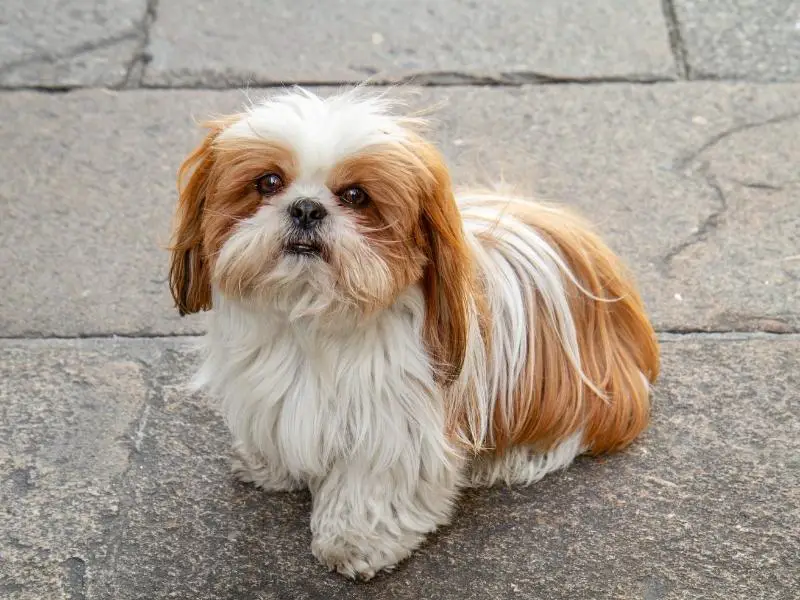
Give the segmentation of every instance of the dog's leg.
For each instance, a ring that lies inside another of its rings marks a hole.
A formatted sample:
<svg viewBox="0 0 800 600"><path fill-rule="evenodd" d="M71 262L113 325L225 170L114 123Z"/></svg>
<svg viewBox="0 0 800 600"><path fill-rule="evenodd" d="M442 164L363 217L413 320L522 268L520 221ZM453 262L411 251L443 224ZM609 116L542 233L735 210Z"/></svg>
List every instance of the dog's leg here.
<svg viewBox="0 0 800 600"><path fill-rule="evenodd" d="M305 486L304 482L292 476L286 469L275 463L263 460L254 453L248 451L242 443L234 443L233 450L234 455L231 466L234 477L245 483L252 483L257 487L270 492L302 490Z"/></svg>
<svg viewBox="0 0 800 600"><path fill-rule="evenodd" d="M366 460L340 460L326 477L309 482L313 497L311 525L313 535L312 552L323 565L348 577L369 580L380 570L390 570L420 545L426 534L449 521L458 487L460 465L447 461L433 465L429 457L418 460L405 456L388 469L375 468Z"/></svg>

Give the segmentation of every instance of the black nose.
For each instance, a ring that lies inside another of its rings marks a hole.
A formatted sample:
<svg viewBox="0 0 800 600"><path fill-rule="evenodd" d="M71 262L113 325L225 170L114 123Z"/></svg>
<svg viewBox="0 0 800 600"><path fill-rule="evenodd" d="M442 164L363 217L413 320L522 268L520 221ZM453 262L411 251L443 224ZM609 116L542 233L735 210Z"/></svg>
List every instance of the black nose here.
<svg viewBox="0 0 800 600"><path fill-rule="evenodd" d="M302 198L293 203L289 208L289 213L296 226L302 229L311 229L317 226L327 214L327 211L321 203L307 198Z"/></svg>

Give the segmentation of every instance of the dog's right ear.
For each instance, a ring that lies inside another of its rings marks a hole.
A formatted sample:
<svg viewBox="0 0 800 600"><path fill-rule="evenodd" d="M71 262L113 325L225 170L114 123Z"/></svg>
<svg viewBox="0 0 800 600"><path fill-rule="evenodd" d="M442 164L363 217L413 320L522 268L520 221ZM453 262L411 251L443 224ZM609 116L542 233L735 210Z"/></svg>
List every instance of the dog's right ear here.
<svg viewBox="0 0 800 600"><path fill-rule="evenodd" d="M210 130L203 142L185 159L178 172L178 185L179 199L176 211L171 245L170 288L176 306L181 316L188 314L210 309L212 304L211 294L210 267L203 245L204 234L203 223L209 189L209 178L214 166L215 159L214 142L222 127L221 123L214 122L206 125Z"/></svg>

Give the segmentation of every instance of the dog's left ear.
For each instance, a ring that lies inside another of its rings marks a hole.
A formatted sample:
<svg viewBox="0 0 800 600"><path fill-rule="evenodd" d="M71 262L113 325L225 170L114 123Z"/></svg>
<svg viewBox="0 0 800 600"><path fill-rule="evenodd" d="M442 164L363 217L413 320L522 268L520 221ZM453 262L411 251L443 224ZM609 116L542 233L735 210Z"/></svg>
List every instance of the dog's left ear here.
<svg viewBox="0 0 800 600"><path fill-rule="evenodd" d="M222 127L217 123L211 123L206 125L210 130L204 140L183 162L178 173L179 202L177 206L171 246L170 287L175 304L181 316L211 308L210 267L203 248L203 221L209 190L209 178L215 162L213 144Z"/></svg>
<svg viewBox="0 0 800 600"><path fill-rule="evenodd" d="M456 203L448 170L441 155L432 145L420 140L415 145L415 153L424 165L427 174L421 206L420 226L421 244L429 259L424 269L422 281L426 305L425 338L437 370L437 377L445 383L452 383L460 374L465 359L470 325L470 308L475 280L473 263L463 230L461 216Z"/></svg>

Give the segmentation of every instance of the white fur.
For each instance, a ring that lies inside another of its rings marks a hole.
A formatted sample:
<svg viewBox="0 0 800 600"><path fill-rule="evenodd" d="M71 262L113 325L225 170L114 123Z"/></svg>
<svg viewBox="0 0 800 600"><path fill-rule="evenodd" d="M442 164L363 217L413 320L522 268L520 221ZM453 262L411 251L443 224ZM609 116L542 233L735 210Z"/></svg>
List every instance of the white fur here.
<svg viewBox="0 0 800 600"><path fill-rule="evenodd" d="M488 357L474 322L469 347L468 363L450 393L457 395L476 394L479 401L471 403L467 430L457 432L462 441L472 446L475 451L493 445L491 417L498 402L508 422L514 422L514 391L531 352L528 333L538 296L544 304L544 313L559 334L559 340L571 365L590 388L603 395L582 371L576 328L568 303L565 282L569 281L591 296L589 290L584 290L562 258L536 230L526 225L506 210L513 204L527 202L521 199L490 194L464 194L457 198L465 233L474 257L484 279L491 322L491 353ZM478 240L492 239L490 245Z"/></svg>
<svg viewBox="0 0 800 600"><path fill-rule="evenodd" d="M546 475L556 470L565 468L570 465L575 457L585 451L583 444L583 432L577 432L546 453L537 453L528 448L522 447L512 447L499 458L489 455L481 455L471 462L469 473L469 484L474 487L490 486L501 481L508 485L528 485L540 480Z"/></svg>
<svg viewBox="0 0 800 600"><path fill-rule="evenodd" d="M321 327L315 316L289 320L284 312L254 311L217 295L205 341L206 360L196 380L222 400L222 409L238 446L240 457L234 467L241 477L271 491L296 489L301 483L310 486L314 499L311 527L314 534L313 551L322 563L349 576L371 577L378 569L389 568L404 558L422 541L424 534L448 522L461 477L463 459L450 446L444 432L443 403L422 343L423 303L419 290L413 289L392 308L357 326Z"/></svg>
<svg viewBox="0 0 800 600"><path fill-rule="evenodd" d="M408 130L404 125L412 124L414 119L401 119L390 114L390 109L396 104L386 97L372 95L358 89L324 99L297 87L294 91L264 100L247 108L243 118L230 126L220 135L220 140L233 139L266 139L287 144L300 158L301 177L307 178L322 174L346 157L369 146L404 141Z"/></svg>
<svg viewBox="0 0 800 600"><path fill-rule="evenodd" d="M263 207L237 227L218 256L218 270L237 262L261 257L272 264L264 283L266 302L252 303L226 298L217 289L204 343L205 360L195 381L221 400L222 411L234 437L237 454L234 469L240 478L272 491L309 487L313 495L312 550L321 563L346 575L368 578L407 557L428 532L449 521L458 489L466 485L491 485L497 482L528 483L570 463L582 450L581 434L576 434L543 456L520 447L497 459L465 451L457 437L479 450L491 445L491 419L496 403L513 419L512 395L528 354L528 311L537 289L576 369L581 370L576 333L564 289L564 280L572 277L566 265L536 232L472 196L461 199L464 227L477 264L487 278L493 343L487 356L473 309L467 357L460 378L446 391L437 385L423 339L425 306L420 286L411 286L390 307L365 318L335 292L336 282L323 263L300 257L282 257L276 249L287 203L299 195L314 194L334 213L325 239L335 242L336 252L368 257L356 236L338 216L331 192L323 188L326 174L339 160L372 144L404 140L404 122L388 115L386 101L350 94L324 100L304 92L290 94L250 107L244 117L221 134L221 138L261 137L289 144L298 156L300 175L282 199ZM445 407L472 399L466 429L449 438L445 426ZM380 286L379 265L370 264L371 285ZM364 279L351 256L347 276ZM495 238L491 247L482 245L475 234L481 232ZM362 289L355 280L347 290Z"/></svg>

